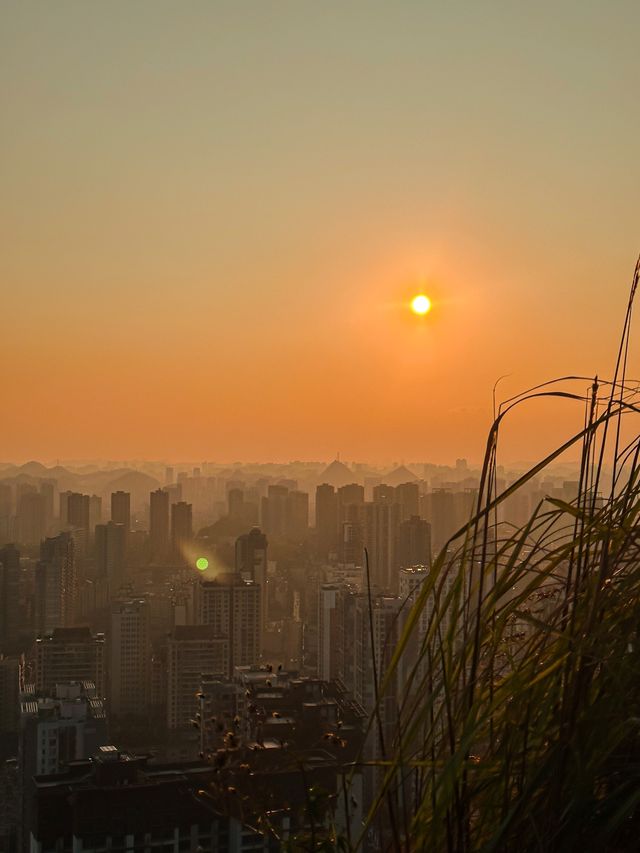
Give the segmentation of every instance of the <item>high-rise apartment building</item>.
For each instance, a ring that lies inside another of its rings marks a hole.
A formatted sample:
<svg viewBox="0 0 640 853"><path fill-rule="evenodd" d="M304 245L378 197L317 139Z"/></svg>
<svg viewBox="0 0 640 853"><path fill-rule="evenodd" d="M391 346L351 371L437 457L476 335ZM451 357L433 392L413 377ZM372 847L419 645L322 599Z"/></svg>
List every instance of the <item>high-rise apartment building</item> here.
<svg viewBox="0 0 640 853"><path fill-rule="evenodd" d="M237 574L220 576L213 581L202 581L198 588L198 605L199 623L212 626L216 636L228 638L229 654L227 675L232 676L234 667L254 665L259 662L261 653L261 590L259 585L251 581L245 581Z"/></svg>
<svg viewBox="0 0 640 853"><path fill-rule="evenodd" d="M431 522L434 553L440 551L446 544L450 537L468 522L472 514L477 494L476 490L472 489L454 490L445 487L436 489L425 495L425 517Z"/></svg>
<svg viewBox="0 0 640 853"><path fill-rule="evenodd" d="M95 686L97 696L102 699L105 695L105 634L92 634L88 627L79 627L57 628L50 633L36 639L34 650L35 666L35 681L36 691L41 695L52 691L56 684L68 682L92 682Z"/></svg>
<svg viewBox="0 0 640 853"><path fill-rule="evenodd" d="M45 531L46 532L51 524L54 514L55 481L51 480L42 480L39 489L44 501Z"/></svg>
<svg viewBox="0 0 640 853"><path fill-rule="evenodd" d="M169 637L167 645L167 723L169 729L187 728L197 708L195 696L198 692L204 675L223 677L227 675L229 663L229 638L217 636L215 628L211 625L192 625L188 626L177 626Z"/></svg>
<svg viewBox="0 0 640 853"><path fill-rule="evenodd" d="M423 650L424 664L420 664L419 660L424 640L428 632L432 609L428 606L423 606L418 617L417 624L409 635L404 653L398 667L399 682L403 689L415 690L424 689L423 681L426 671L426 657ZM421 589L429 575L429 568L425 565L409 565L399 570L399 599L401 607L401 622L405 624L417 599Z"/></svg>
<svg viewBox="0 0 640 853"><path fill-rule="evenodd" d="M261 517L262 527L267 534L279 537L283 537L287 534L288 522L288 499L289 489L284 485L273 485L268 485L267 496L262 498L261 505Z"/></svg>
<svg viewBox="0 0 640 853"><path fill-rule="evenodd" d="M418 483L410 482L396 486L395 491L395 501L400 507L399 515L402 522L414 516L419 516L420 512L420 492Z"/></svg>
<svg viewBox="0 0 640 853"><path fill-rule="evenodd" d="M268 563L267 550L268 546L267 537L257 528L253 528L248 534L243 534L236 540L235 549L235 571L246 581L252 581L260 586L261 610L262 627L268 621Z"/></svg>
<svg viewBox="0 0 640 853"><path fill-rule="evenodd" d="M228 507L228 514L231 519L238 521L244 520L244 491L239 488L233 488L228 491L227 497Z"/></svg>
<svg viewBox="0 0 640 853"><path fill-rule="evenodd" d="M341 613L341 589L335 584L322 584L319 589L318 600L318 662L317 671L318 677L324 681L330 681L342 676L341 669L342 652L341 643L342 636L340 623Z"/></svg>
<svg viewBox="0 0 640 853"><path fill-rule="evenodd" d="M95 525L95 538L96 574L98 579L107 580L110 597L114 596L125 581L126 529L124 525L111 521L106 524Z"/></svg>
<svg viewBox="0 0 640 853"><path fill-rule="evenodd" d="M13 515L13 491L10 483L0 483L0 542L8 542L15 538L14 534Z"/></svg>
<svg viewBox="0 0 640 853"><path fill-rule="evenodd" d="M70 532L62 532L56 537L48 538L41 543L40 560L36 567L36 584L35 588L36 610L36 628L40 634L52 631L58 627L69 627L74 625L76 616L77 594L76 549L74 538Z"/></svg>
<svg viewBox="0 0 640 853"><path fill-rule="evenodd" d="M373 503L379 503L390 504L395 503L395 487L382 483L373 487Z"/></svg>
<svg viewBox="0 0 640 853"><path fill-rule="evenodd" d="M363 560L364 530L364 487L358 484L349 484L339 488L337 492L338 532L338 557L340 562L361 564Z"/></svg>
<svg viewBox="0 0 640 853"><path fill-rule="evenodd" d="M91 495L89 499L89 531L92 532L95 528L96 525L102 522L102 498L97 495Z"/></svg>
<svg viewBox="0 0 640 853"><path fill-rule="evenodd" d="M181 563L187 561L187 554L185 550L193 538L192 504L183 501L179 501L171 506L171 542L173 555L174 559Z"/></svg>
<svg viewBox="0 0 640 853"><path fill-rule="evenodd" d="M11 517L13 510L13 491L10 483L0 482L0 518L5 519Z"/></svg>
<svg viewBox="0 0 640 853"><path fill-rule="evenodd" d="M400 627L399 622L400 603L398 598L387 596L375 596L370 606L366 595L355 598L353 629L354 663L354 674L353 697L370 716L375 710L378 724L370 729L364 751L365 760L377 762L383 755L381 735L386 745L393 743L397 733L399 697L397 671L389 678L385 677L398 641ZM373 766L365 775L365 796L368 801L377 787L384 771Z"/></svg>
<svg viewBox="0 0 640 853"><path fill-rule="evenodd" d="M131 497L130 493L123 491L117 491L111 494L111 519L114 523L123 525L127 534L131 529Z"/></svg>
<svg viewBox="0 0 640 853"><path fill-rule="evenodd" d="M235 548L235 569L237 573L241 574L244 580L252 580L261 585L267 572L267 557L268 541L266 535L258 528L252 528L250 532L237 538Z"/></svg>
<svg viewBox="0 0 640 853"><path fill-rule="evenodd" d="M45 534L46 526L46 501L44 496L38 492L29 490L22 493L19 497L17 511L17 523L19 540L22 544L30 546L39 544Z"/></svg>
<svg viewBox="0 0 640 853"><path fill-rule="evenodd" d="M342 517L342 513L343 508L352 505L360 505L364 503L364 486L355 483L342 486L337 490L337 495L339 511L339 521Z"/></svg>
<svg viewBox="0 0 640 853"><path fill-rule="evenodd" d="M7 735L14 735L18 733L19 710L20 662L18 657L6 657L0 654L0 741Z"/></svg>
<svg viewBox="0 0 640 853"><path fill-rule="evenodd" d="M59 493L59 521L61 526L65 528L68 524L69 512L69 497L74 493L68 490Z"/></svg>
<svg viewBox="0 0 640 853"><path fill-rule="evenodd" d="M317 674L323 681L339 679L350 694L355 695L356 687L356 605L360 599L366 600L366 595L351 584L343 582L321 584L318 591L318 637Z"/></svg>
<svg viewBox="0 0 640 853"><path fill-rule="evenodd" d="M20 620L19 600L20 596L20 553L14 545L5 545L0 551L0 653L14 653L18 651Z"/></svg>
<svg viewBox="0 0 640 853"><path fill-rule="evenodd" d="M163 562L167 559L169 543L169 493L161 488L150 493L150 548L152 561L158 563Z"/></svg>
<svg viewBox="0 0 640 853"><path fill-rule="evenodd" d="M325 483L317 486L315 500L315 523L317 548L319 555L326 558L328 554L334 550L337 544L338 534L338 499L335 489L332 485Z"/></svg>
<svg viewBox="0 0 640 853"><path fill-rule="evenodd" d="M399 620L400 602L398 598L379 594L373 598L370 610L367 596L358 596L355 603L354 639L355 659L355 683L354 697L369 714L376 707L376 690L380 691L396 647L399 634ZM397 718L396 713L398 696L394 687L392 683L380 699L380 710L382 722L390 735ZM373 650L370 642L373 633Z"/></svg>
<svg viewBox="0 0 640 853"><path fill-rule="evenodd" d="M91 499L89 495L71 492L66 494L66 524L71 527L86 531L87 537L91 528L90 524L91 508ZM60 496L62 501L63 495Z"/></svg>
<svg viewBox="0 0 640 853"><path fill-rule="evenodd" d="M431 524L418 516L412 516L398 525L396 555L396 564L399 568L417 565L431 565Z"/></svg>
<svg viewBox="0 0 640 853"><path fill-rule="evenodd" d="M363 508L363 545L367 549L371 584L381 590L395 590L397 586L397 578L394 572L396 565L395 555L399 515L399 509L397 504L381 500L365 504Z"/></svg>
<svg viewBox="0 0 640 853"><path fill-rule="evenodd" d="M287 507L286 530L288 538L294 541L300 541L307 535L309 526L309 497L308 493L300 490L290 490L287 496Z"/></svg>
<svg viewBox="0 0 640 853"><path fill-rule="evenodd" d="M112 608L109 638L109 712L115 716L133 715L144 716L147 712L150 699L151 651L149 604L144 598L116 603Z"/></svg>

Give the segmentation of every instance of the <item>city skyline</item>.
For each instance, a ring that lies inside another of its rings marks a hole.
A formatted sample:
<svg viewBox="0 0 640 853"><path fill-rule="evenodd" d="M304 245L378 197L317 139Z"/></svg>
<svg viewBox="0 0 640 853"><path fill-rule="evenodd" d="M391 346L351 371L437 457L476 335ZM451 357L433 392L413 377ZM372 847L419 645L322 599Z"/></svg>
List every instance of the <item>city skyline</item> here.
<svg viewBox="0 0 640 853"><path fill-rule="evenodd" d="M414 853L474 853L478 851L629 853L639 848L640 670L640 348L634 311L640 285L637 200L640 183L637 39L640 4L631 0L542 0L535 4L384 0L115 0L0 3L0 278L2 286L0 465L0 853Z"/></svg>

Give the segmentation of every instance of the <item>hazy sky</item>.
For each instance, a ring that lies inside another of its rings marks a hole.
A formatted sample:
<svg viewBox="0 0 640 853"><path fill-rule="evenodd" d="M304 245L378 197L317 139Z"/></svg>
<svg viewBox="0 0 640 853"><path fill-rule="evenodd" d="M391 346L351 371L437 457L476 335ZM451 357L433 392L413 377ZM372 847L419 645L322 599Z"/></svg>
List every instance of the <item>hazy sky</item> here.
<svg viewBox="0 0 640 853"><path fill-rule="evenodd" d="M230 459L348 458L449 460L459 455L479 458L491 412L491 386L501 373L504 396L560 373L609 374L639 240L640 112L638 108L640 5L636 2L461 3L403 2L241 2L83 2L7 0L0 5L0 268L2 295L0 456L4 459L68 457ZM532 458L581 422L580 410L563 403L552 411L532 408L506 431L502 451L509 458ZM423 289L435 302L426 320L410 315L406 300Z"/></svg>

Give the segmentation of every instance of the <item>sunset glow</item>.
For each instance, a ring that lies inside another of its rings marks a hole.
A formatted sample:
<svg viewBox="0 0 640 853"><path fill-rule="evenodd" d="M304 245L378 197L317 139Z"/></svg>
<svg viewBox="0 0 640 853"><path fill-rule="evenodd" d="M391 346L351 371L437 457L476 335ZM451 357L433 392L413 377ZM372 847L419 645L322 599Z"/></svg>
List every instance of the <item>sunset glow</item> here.
<svg viewBox="0 0 640 853"><path fill-rule="evenodd" d="M3 399L2 448L5 459L128 459L243 460L331 459L339 447L346 458L370 460L479 458L492 414L492 384L506 371L514 376L499 389L507 395L552 375L605 371L624 289L608 282L625 281L637 236L637 109L621 82L630 79L635 29L600 9L581 7L581 51L572 51L576 20L567 10L554 9L552 40L535 15L527 49L515 59L505 45L519 42L526 14L486 15L482 5L458 16L445 4L347 4L338 26L323 4L258 3L249 15L241 3L157 4L142 0L118 14L105 4L4 4L0 32L5 78L3 157L3 331L0 347ZM514 459L539 451L547 432L530 422L504 435L502 449ZM564 101L587 80L590 103ZM412 385L427 370L431 379L427 396Z"/></svg>

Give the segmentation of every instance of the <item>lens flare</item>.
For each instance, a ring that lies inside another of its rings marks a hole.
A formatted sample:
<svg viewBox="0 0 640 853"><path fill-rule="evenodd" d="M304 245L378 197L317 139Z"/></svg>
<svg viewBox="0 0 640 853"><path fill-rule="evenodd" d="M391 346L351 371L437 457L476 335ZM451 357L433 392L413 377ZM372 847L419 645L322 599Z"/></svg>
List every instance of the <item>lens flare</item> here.
<svg viewBox="0 0 640 853"><path fill-rule="evenodd" d="M209 565L209 560L205 557L199 557L196 561L196 565L197 569L201 571L205 571Z"/></svg>
<svg viewBox="0 0 640 853"><path fill-rule="evenodd" d="M432 308L431 301L425 294L419 294L413 298L411 305L411 309L415 314L423 316L427 314Z"/></svg>

